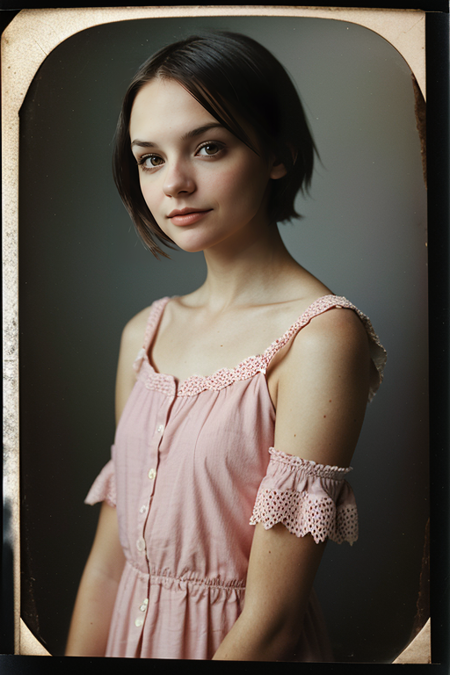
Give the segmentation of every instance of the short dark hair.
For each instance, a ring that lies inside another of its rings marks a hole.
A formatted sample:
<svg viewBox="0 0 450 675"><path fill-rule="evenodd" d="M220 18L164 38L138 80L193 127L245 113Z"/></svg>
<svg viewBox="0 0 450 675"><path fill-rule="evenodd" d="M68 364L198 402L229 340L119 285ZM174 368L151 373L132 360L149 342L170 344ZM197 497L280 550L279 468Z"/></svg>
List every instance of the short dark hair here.
<svg viewBox="0 0 450 675"><path fill-rule="evenodd" d="M137 164L130 147L129 125L132 107L137 94L144 85L155 78L171 79L179 83L220 123L254 151L259 153L238 121L243 120L251 125L264 152L272 152L288 171L285 176L272 182L268 204L268 214L273 224L299 216L294 207L294 201L299 189L305 190L310 186L316 149L299 96L287 72L275 57L264 47L247 35L218 31L192 36L165 47L152 56L140 67L129 86L124 98L116 130L113 155L113 176L120 195L142 239L155 256L166 255L155 242L155 237L170 247L172 242L160 229L147 206L141 193Z"/></svg>

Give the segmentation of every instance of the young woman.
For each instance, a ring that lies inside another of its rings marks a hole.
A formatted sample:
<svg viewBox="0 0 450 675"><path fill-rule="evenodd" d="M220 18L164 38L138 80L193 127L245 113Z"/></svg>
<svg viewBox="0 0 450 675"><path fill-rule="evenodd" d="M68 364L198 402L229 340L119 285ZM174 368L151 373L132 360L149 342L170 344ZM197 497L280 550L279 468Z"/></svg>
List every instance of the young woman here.
<svg viewBox="0 0 450 675"><path fill-rule="evenodd" d="M118 368L116 396L117 429L111 459L96 480L86 500L90 504L103 501L95 540L80 584L66 654L201 659L327 661L333 657L312 585L327 539L353 542L357 537L357 514L353 494L345 478L363 421L366 405L380 384L386 356L368 318L346 299L335 295L290 256L281 239L276 223L295 217L294 198L311 180L315 148L298 95L282 66L266 49L248 37L227 32L190 38L164 48L140 67L125 96L116 136L114 172L118 190L142 238L157 257L162 252L155 240L192 252L204 251L208 274L201 288L185 296L159 299L130 320L123 331Z"/></svg>

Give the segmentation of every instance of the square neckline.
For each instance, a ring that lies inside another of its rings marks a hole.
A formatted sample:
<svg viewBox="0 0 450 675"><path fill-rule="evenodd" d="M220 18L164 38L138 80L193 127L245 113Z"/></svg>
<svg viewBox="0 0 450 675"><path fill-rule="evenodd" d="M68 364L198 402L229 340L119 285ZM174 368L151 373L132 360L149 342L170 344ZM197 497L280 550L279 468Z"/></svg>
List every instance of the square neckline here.
<svg viewBox="0 0 450 675"><path fill-rule="evenodd" d="M247 357L231 369L223 367L209 375L203 376L194 374L182 379L170 374L161 372L156 369L149 358L149 351L153 343L166 306L169 301L180 296L166 296L152 303L147 321L143 346L136 357L133 367L138 376L144 364L144 370L139 379L144 378L146 387L157 390L168 395L183 396L194 396L206 390L219 391L238 381L248 380L262 373L266 382L265 373L272 359L291 339L315 317L331 309L350 309L356 312L363 324L369 339L372 360L378 373L378 382L370 387L368 401L372 400L383 379L383 373L387 358L386 352L368 317L345 297L332 294L327 294L318 298L309 305L299 317L283 334L269 345L263 353Z"/></svg>
<svg viewBox="0 0 450 675"><path fill-rule="evenodd" d="M207 383L217 379L223 374L238 374L250 367L253 375L259 372L265 373L270 362L277 352L287 344L289 340L315 316L333 308L357 308L344 297L333 294L327 294L318 298L309 305L296 320L287 329L282 335L274 340L262 353L251 355L245 358L232 368L222 367L207 375L192 374L186 378L181 378L158 370L151 358L151 351L167 305L170 301L180 296L166 296L152 303L148 317L144 342L142 350L145 354L141 354L154 376L173 381L178 388L189 382Z"/></svg>

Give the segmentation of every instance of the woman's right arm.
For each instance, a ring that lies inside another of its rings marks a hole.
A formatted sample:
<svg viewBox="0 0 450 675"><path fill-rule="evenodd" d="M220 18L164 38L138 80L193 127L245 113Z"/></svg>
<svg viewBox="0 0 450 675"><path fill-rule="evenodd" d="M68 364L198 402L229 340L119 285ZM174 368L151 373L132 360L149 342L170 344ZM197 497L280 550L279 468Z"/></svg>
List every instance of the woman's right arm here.
<svg viewBox="0 0 450 675"><path fill-rule="evenodd" d="M78 592L72 617L66 649L66 656L104 656L105 653L111 617L119 583L125 561L125 557L119 539L116 509L103 502L93 545L83 573Z"/></svg>
<svg viewBox="0 0 450 675"><path fill-rule="evenodd" d="M103 501L93 545L81 579L73 613L65 652L67 656L104 656L107 642L112 613L119 583L125 562L125 557L120 543L116 508ZM145 328L145 320L149 310L145 310L133 318L126 326L122 334L116 382L116 423L119 419L135 382L135 376L132 366L135 357L142 345L142 338Z"/></svg>

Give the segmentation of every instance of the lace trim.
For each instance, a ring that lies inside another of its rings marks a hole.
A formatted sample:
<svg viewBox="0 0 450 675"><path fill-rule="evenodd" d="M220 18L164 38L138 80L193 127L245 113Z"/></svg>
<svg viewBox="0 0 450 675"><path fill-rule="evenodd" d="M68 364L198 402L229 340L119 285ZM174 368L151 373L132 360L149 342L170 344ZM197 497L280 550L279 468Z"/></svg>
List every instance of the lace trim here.
<svg viewBox="0 0 450 675"><path fill-rule="evenodd" d="M169 396L176 396L176 386L175 379L171 376L158 373L151 369L144 379L145 387L152 390L158 391L163 394Z"/></svg>
<svg viewBox="0 0 450 675"><path fill-rule="evenodd" d="M219 391L235 382L250 379L258 373L264 373L277 352L285 346L293 336L309 323L311 319L332 308L342 308L351 309L357 313L373 343L381 352L373 358L376 367L379 375L379 385L382 381L384 366L386 362L386 351L381 344L368 317L343 296L326 295L318 299L310 305L300 317L281 337L277 339L266 349L264 353L246 358L233 369L223 368L208 376L193 375L186 379L179 382L177 387L175 377L156 372L150 363L148 357L148 349L164 308L171 298L166 297L153 303L148 320L144 338L144 346L139 352L133 365L136 372L141 372L142 364L146 366L141 375L147 388L159 391L167 395L194 396L206 390ZM369 393L369 402L376 393L376 389Z"/></svg>
<svg viewBox="0 0 450 675"><path fill-rule="evenodd" d="M194 396L206 390L210 390L219 391L232 384L237 381L242 381L253 378L259 372L265 374L267 368L261 355L250 357L233 369L224 368L209 376L191 376L179 384L178 396Z"/></svg>
<svg viewBox="0 0 450 675"><path fill-rule="evenodd" d="M319 464L313 461L285 453L270 446L269 451L271 457L271 461L287 465L291 468L301 470L304 475L310 475L325 478L330 478L339 481L344 480L344 476L353 470L352 467L342 467Z"/></svg>
<svg viewBox="0 0 450 675"><path fill-rule="evenodd" d="M290 490L281 491L274 489L260 490L250 521L251 526L261 522L266 530L279 523L283 524L290 532L298 537L302 537L309 533L313 536L315 543L324 542L327 538L339 544L347 540L352 545L358 538L358 519L357 508L354 504L337 506L330 497L316 499L307 493Z"/></svg>

